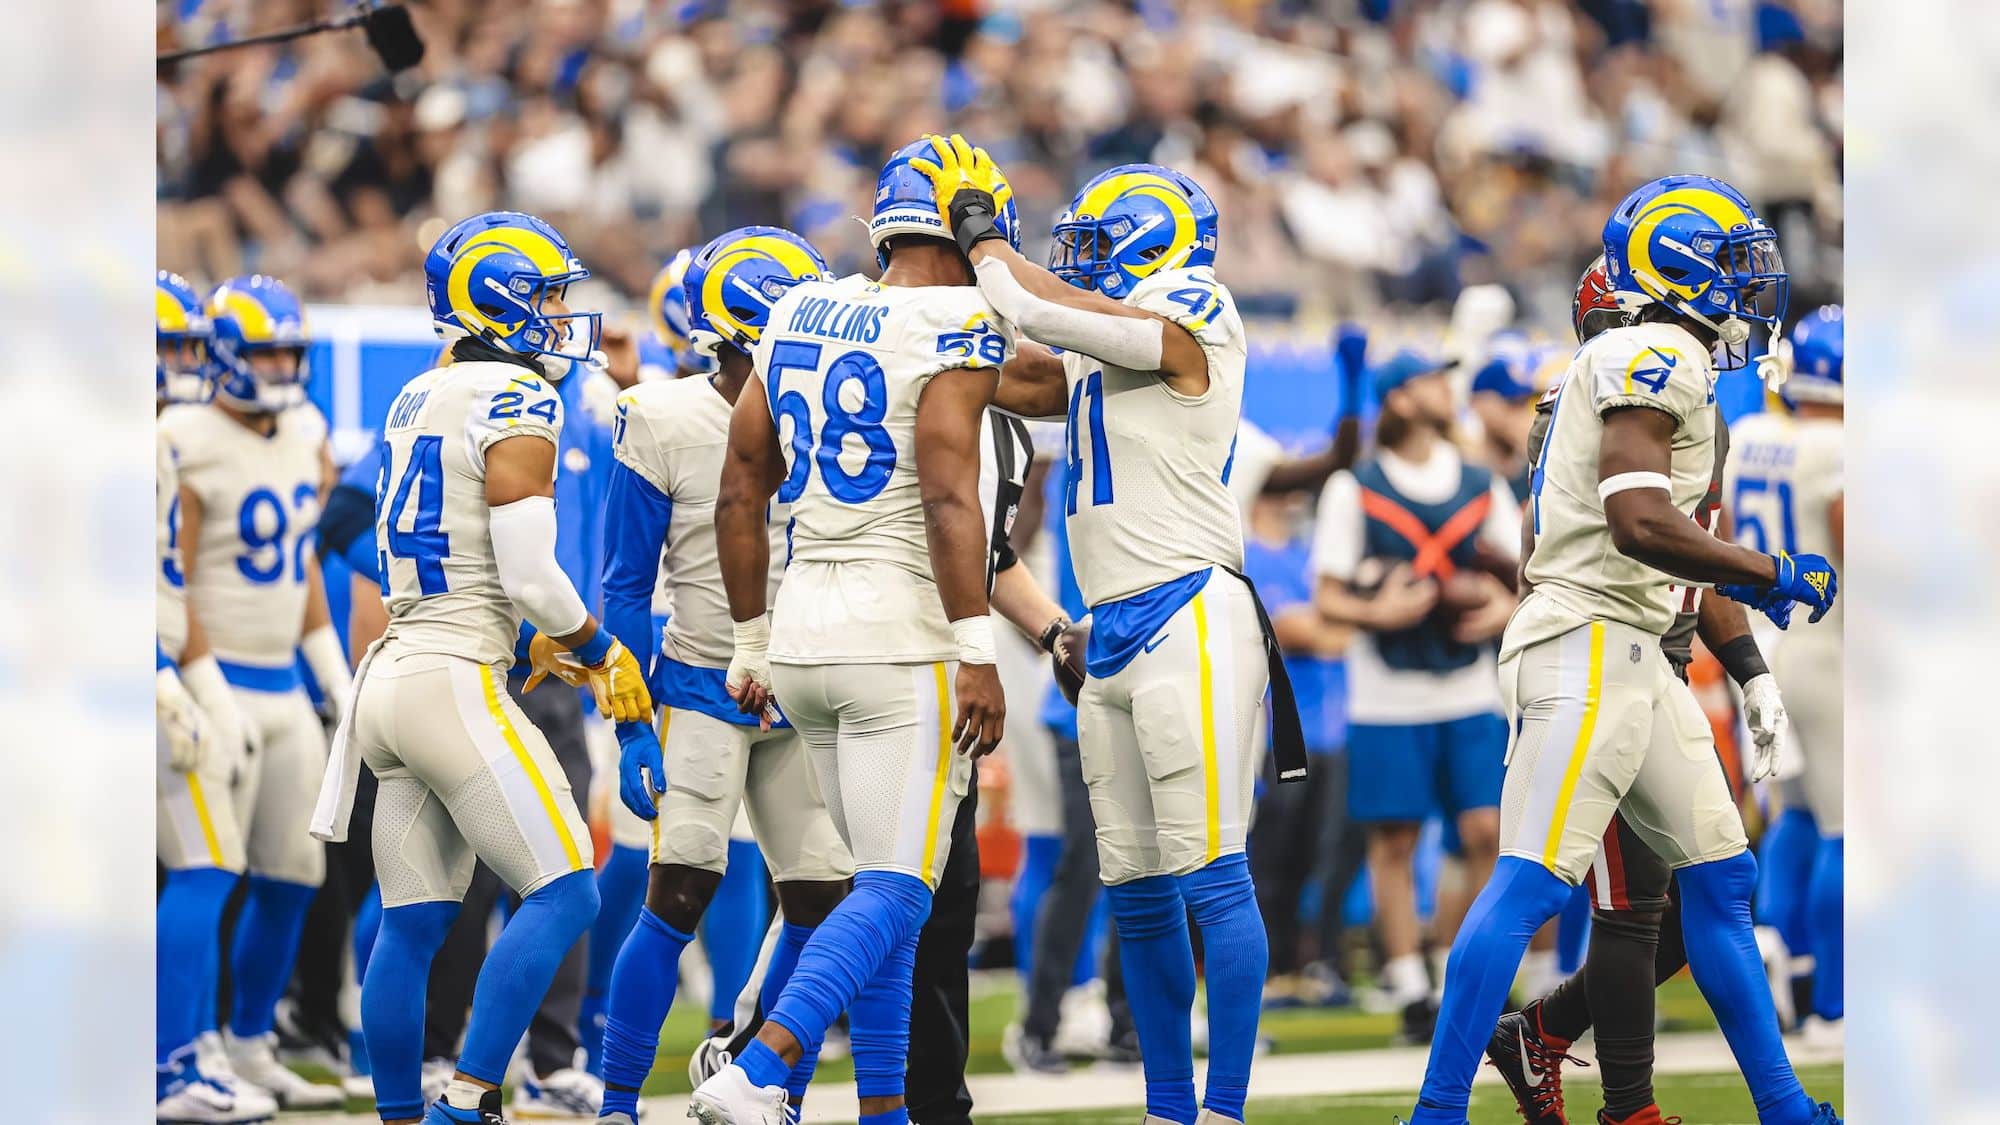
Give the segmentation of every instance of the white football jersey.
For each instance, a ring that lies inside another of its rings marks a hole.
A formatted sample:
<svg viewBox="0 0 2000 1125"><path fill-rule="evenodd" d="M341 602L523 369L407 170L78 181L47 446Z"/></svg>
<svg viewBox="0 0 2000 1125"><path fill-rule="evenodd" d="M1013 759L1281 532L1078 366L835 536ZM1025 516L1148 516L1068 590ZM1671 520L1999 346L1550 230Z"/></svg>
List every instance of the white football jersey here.
<svg viewBox="0 0 2000 1125"><path fill-rule="evenodd" d="M1811 553L1826 556L1840 573L1844 563L1831 531L1830 506L1844 494L1843 424L1834 419L1796 419L1788 415L1766 412L1741 417L1732 430L1732 453L1725 471L1724 487L1737 542L1763 553ZM1813 632L1838 637L1844 594Z"/></svg>
<svg viewBox="0 0 2000 1125"><path fill-rule="evenodd" d="M663 650L670 659L696 666L726 668L734 651L733 631L718 553L714 513L726 451L732 406L703 375L680 380L639 383L618 395L613 447L614 457L673 500L660 578L673 612L663 639ZM789 506L774 500L767 509L771 556L768 597L775 597L784 574Z"/></svg>
<svg viewBox="0 0 2000 1125"><path fill-rule="evenodd" d="M992 369L1004 364L1014 350L1009 329L974 287L884 287L857 275L831 282L808 282L793 287L777 302L753 356L773 412L788 473L777 498L792 505L791 560L775 606L770 654L780 662L915 662L950 659L957 651L933 580L915 462L914 437L919 397L932 378L958 369Z"/></svg>
<svg viewBox="0 0 2000 1125"><path fill-rule="evenodd" d="M556 383L513 363L491 361L454 363L413 378L395 398L383 429L384 454L376 495L376 541L390 620L386 632L405 651L445 653L488 664L511 663L522 617L500 583L490 532L490 512L485 493L485 453L496 441L526 436L558 444L564 416Z"/></svg>
<svg viewBox="0 0 2000 1125"><path fill-rule="evenodd" d="M1503 636L1502 655L1593 620L1617 621L1662 636L1671 624L1683 600L1670 575L1621 554L1614 545L1598 492L1603 412L1626 405L1661 409L1676 421L1670 456L1672 504L1695 518L1712 486L1717 415L1713 409L1715 376L1710 351L1680 326L1643 324L1608 330L1578 350L1564 375L1540 459L1534 468L1529 513L1537 537L1524 574L1533 589Z"/></svg>
<svg viewBox="0 0 2000 1125"><path fill-rule="evenodd" d="M1062 355L1069 390L1067 486L1063 497L1073 566L1087 606L1119 600L1215 565L1242 570L1241 514L1227 482L1238 433L1247 357L1244 328L1228 290L1205 267L1164 271L1144 279L1126 303L1160 315L1190 331L1207 356L1210 383L1206 393L1192 398L1172 390L1158 373L1127 370L1074 351Z"/></svg>
<svg viewBox="0 0 2000 1125"><path fill-rule="evenodd" d="M180 518L179 478L174 456L164 431L156 426L156 630L160 647L171 658L178 661L187 641L185 582L179 555L178 538Z"/></svg>
<svg viewBox="0 0 2000 1125"><path fill-rule="evenodd" d="M182 488L199 498L202 514L199 541L180 544L187 567L186 593L219 661L270 669L293 667L306 604L308 567L316 565L311 546L320 508L320 490L327 426L318 409L308 404L278 413L270 437L249 429L214 405L173 405L160 415L160 427L172 449Z"/></svg>

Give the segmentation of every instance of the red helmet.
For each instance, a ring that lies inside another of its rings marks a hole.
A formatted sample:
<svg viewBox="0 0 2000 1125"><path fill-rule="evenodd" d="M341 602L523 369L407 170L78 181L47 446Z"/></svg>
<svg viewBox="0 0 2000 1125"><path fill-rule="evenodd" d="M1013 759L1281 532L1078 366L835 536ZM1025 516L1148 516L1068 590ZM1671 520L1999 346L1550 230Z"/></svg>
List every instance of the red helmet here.
<svg viewBox="0 0 2000 1125"><path fill-rule="evenodd" d="M1600 255L1590 265L1579 279L1573 300L1572 311L1573 326L1580 344L1588 341L1607 329L1629 324L1629 316L1620 305L1610 285L1604 257Z"/></svg>

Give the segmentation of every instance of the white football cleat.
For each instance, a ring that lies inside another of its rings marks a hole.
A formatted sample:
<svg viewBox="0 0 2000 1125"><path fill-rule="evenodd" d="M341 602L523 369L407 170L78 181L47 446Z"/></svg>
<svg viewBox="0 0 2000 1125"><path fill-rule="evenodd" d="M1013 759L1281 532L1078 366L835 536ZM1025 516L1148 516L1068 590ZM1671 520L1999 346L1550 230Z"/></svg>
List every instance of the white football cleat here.
<svg viewBox="0 0 2000 1125"><path fill-rule="evenodd" d="M705 1125L791 1125L787 1090L782 1086L757 1087L752 1085L745 1071L739 1066L732 1064L704 1082L693 1092L687 1116Z"/></svg>
<svg viewBox="0 0 2000 1125"><path fill-rule="evenodd" d="M420 1081L420 1092L426 1104L440 1100L453 1077L455 1073L455 1064L453 1060L437 1057L433 1057L425 1060L422 1066Z"/></svg>
<svg viewBox="0 0 2000 1125"><path fill-rule="evenodd" d="M1794 1007L1790 968L1791 956L1785 942L1774 926L1756 926L1753 932L1772 996L1781 1031L1797 1027L1797 1014Z"/></svg>
<svg viewBox="0 0 2000 1125"><path fill-rule="evenodd" d="M232 1064L222 1036L216 1029L200 1033L195 1042L196 1068L208 1083L218 1087L235 1098L239 1110L256 1115L253 1119L261 1119L275 1114L279 1108L277 1100L269 1091L237 1074Z"/></svg>
<svg viewBox="0 0 2000 1125"><path fill-rule="evenodd" d="M1244 1125L1243 1122L1203 1107L1198 1114L1195 1125Z"/></svg>
<svg viewBox="0 0 2000 1125"><path fill-rule="evenodd" d="M1844 1047L1844 1020L1830 1020L1814 1015L1807 1017L1802 1027L1801 1036L1804 1045L1814 1050L1837 1051Z"/></svg>
<svg viewBox="0 0 2000 1125"><path fill-rule="evenodd" d="M371 1075L350 1074L341 1078L340 1085L343 1092L349 1099L373 1100L376 1093Z"/></svg>
<svg viewBox="0 0 2000 1125"><path fill-rule="evenodd" d="M522 1081L509 1108L510 1116L527 1120L594 1121L602 1108L605 1090L603 1081L583 1070L564 1067L546 1076L529 1076Z"/></svg>
<svg viewBox="0 0 2000 1125"><path fill-rule="evenodd" d="M196 1076L156 1103L156 1122L160 1125L242 1125L270 1120L272 1113L251 1113L243 1107L236 1096L220 1086Z"/></svg>
<svg viewBox="0 0 2000 1125"><path fill-rule="evenodd" d="M276 1034L268 1034L247 1039L237 1039L233 1035L225 1036L230 1062L238 1077L268 1091L283 1109L318 1109L343 1107L346 1096L339 1086L315 1083L292 1071L277 1060L275 1049Z"/></svg>
<svg viewBox="0 0 2000 1125"><path fill-rule="evenodd" d="M1061 1000L1058 1028L1051 1044L1056 1053L1069 1057L1090 1058L1101 1056L1109 1041L1112 1021L1105 997L1105 985L1101 979L1094 979L1085 984L1067 990Z"/></svg>

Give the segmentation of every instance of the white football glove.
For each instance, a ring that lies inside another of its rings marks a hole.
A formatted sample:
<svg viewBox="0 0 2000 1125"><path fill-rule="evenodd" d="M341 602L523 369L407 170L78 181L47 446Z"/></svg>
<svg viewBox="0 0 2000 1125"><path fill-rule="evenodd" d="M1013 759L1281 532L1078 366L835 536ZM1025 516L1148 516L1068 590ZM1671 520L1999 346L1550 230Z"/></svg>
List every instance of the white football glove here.
<svg viewBox="0 0 2000 1125"><path fill-rule="evenodd" d="M232 692L211 655L205 655L182 666L180 674L184 685L205 716L211 741L207 765L212 771L233 779L241 769L248 753L250 732Z"/></svg>
<svg viewBox="0 0 2000 1125"><path fill-rule="evenodd" d="M1781 338L1775 341L1771 349L1756 360L1757 373L1767 390L1776 393L1789 378L1793 368L1791 341Z"/></svg>
<svg viewBox="0 0 2000 1125"><path fill-rule="evenodd" d="M168 746L170 767L181 773L192 773L201 770L212 735L208 734L206 718L172 667L160 667L156 677L156 712L161 732Z"/></svg>
<svg viewBox="0 0 2000 1125"><path fill-rule="evenodd" d="M1775 774L1789 720L1773 676L1767 672L1753 678L1742 686L1744 716L1753 741L1751 781L1761 781Z"/></svg>

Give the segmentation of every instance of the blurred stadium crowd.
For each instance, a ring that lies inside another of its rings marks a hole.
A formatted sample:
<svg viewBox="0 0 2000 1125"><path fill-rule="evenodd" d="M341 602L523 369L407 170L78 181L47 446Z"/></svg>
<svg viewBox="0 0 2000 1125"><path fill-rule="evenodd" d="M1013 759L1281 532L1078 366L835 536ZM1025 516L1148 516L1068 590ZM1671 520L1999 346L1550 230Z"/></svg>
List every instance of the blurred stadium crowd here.
<svg viewBox="0 0 2000 1125"><path fill-rule="evenodd" d="M451 218L502 206L550 218L623 301L638 301L667 253L741 223L779 223L810 237L839 272L874 269L863 226L876 169L897 146L944 123L979 139L1014 178L1032 255L1077 184L1108 164L1147 159L1186 169L1215 196L1223 219L1218 271L1249 314L1323 325L1336 318L1444 309L1463 285L1500 281L1531 323L1560 327L1577 270L1592 256L1603 214L1634 182L1696 167L1736 182L1780 232L1798 309L1839 298L1841 227L1842 44L1839 0L1296 0L1281 3L824 1L428 0L411 9L428 51L421 66L390 78L358 34L328 35L161 68L158 87L159 259L210 279L256 269L289 278L313 301L406 303L417 289L420 254ZM283 28L327 14L313 0L182 0L158 6L162 50Z"/></svg>

